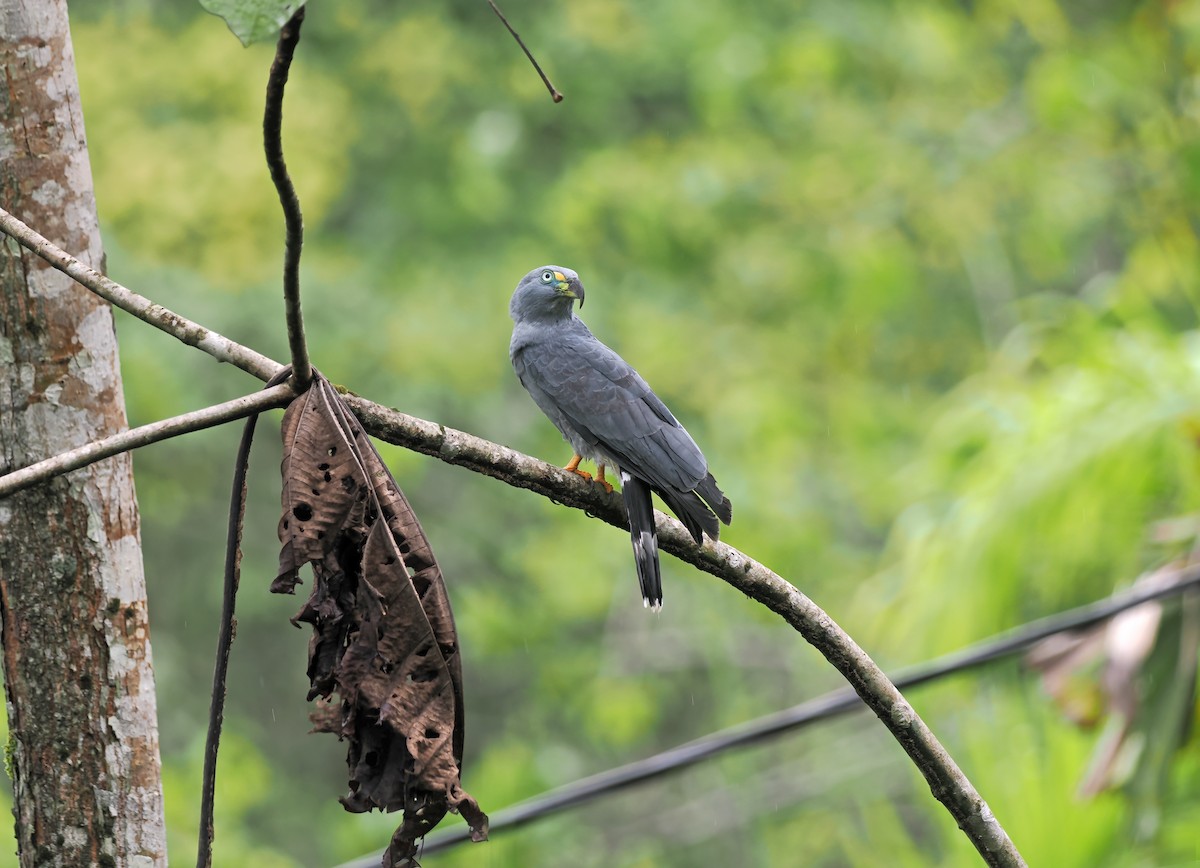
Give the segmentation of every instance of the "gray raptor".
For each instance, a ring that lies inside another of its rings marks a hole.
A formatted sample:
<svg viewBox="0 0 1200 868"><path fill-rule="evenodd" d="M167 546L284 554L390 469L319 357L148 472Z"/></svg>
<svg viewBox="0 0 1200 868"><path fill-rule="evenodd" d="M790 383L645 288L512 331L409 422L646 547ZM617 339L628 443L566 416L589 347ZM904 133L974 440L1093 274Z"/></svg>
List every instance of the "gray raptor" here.
<svg viewBox="0 0 1200 868"><path fill-rule="evenodd" d="M509 304L514 325L509 356L521 383L575 451L567 470L592 478L577 467L584 457L598 463L596 481L611 492L612 488L604 478L605 466L617 468L628 513L637 571L645 605L659 610L663 601L651 492L656 492L684 524L698 545L706 532L714 541L719 535L718 519L729 525L732 505L719 489L697 444L639 374L615 352L598 340L574 312L574 301L583 306L585 291L575 271L551 264L529 272L518 284Z"/></svg>

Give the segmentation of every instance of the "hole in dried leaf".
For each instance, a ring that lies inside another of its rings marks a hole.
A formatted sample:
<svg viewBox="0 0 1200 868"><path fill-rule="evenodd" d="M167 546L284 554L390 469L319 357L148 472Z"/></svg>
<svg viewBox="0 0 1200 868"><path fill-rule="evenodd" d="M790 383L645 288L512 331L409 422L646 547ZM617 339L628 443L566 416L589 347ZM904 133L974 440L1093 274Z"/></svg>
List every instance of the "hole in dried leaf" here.
<svg viewBox="0 0 1200 868"><path fill-rule="evenodd" d="M285 419L285 467L293 468L284 481L284 514L280 522L280 573L271 589L292 590L300 565L313 564L313 594L293 622L311 622L315 632L309 646L310 697L338 695L319 730L348 740L349 793L341 802L352 811L405 809L405 822L388 851L393 857L416 854L416 842L449 810L474 811L473 829L486 830L486 819L460 787L462 686L457 645L439 570L414 514L358 423L352 422L329 384L316 377L316 402L295 402ZM300 490L308 485L312 501L302 502ZM308 410L302 418L293 412L303 406ZM402 864L385 856L386 864Z"/></svg>

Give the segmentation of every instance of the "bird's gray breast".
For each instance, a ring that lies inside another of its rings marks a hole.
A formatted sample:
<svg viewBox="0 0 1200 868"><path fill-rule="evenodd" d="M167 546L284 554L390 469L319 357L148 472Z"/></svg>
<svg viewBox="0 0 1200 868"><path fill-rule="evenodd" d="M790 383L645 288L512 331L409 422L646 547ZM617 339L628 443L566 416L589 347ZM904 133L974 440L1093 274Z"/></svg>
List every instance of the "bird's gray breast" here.
<svg viewBox="0 0 1200 868"><path fill-rule="evenodd" d="M570 359L536 335L523 334L519 326L515 331L510 346L510 359L519 380L539 408L562 434L577 454L598 462L616 465L614 460L599 447L597 439L591 431L570 416L566 408L571 402L571 389L579 387L579 374L571 370Z"/></svg>
<svg viewBox="0 0 1200 868"><path fill-rule="evenodd" d="M580 454L628 470L656 486L682 491L691 491L707 472L706 462L690 436L632 367L597 339L577 318L558 324L519 323L514 333L511 351L518 375L534 400Z"/></svg>

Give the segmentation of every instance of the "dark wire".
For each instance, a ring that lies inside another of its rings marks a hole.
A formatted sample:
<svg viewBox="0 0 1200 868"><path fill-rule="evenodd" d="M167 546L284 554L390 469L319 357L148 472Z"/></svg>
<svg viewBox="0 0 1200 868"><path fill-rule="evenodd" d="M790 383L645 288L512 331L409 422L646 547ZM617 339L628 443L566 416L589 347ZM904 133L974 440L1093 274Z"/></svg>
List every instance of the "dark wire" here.
<svg viewBox="0 0 1200 868"><path fill-rule="evenodd" d="M557 788L490 815L490 831L509 830L610 793L684 769L734 748L746 747L829 718L864 708L860 698L850 689L840 689L792 707L711 734L647 758L606 771ZM1054 634L1095 625L1121 612L1150 601L1173 596L1200 585L1200 564L1174 569L1174 581L1149 588L1132 588L1096 602L1034 621L924 663L901 669L891 680L900 689L915 687L1009 657ZM430 854L469 840L469 829L456 828L430 837L423 847L423 854ZM338 868L378 868L380 856L359 857Z"/></svg>

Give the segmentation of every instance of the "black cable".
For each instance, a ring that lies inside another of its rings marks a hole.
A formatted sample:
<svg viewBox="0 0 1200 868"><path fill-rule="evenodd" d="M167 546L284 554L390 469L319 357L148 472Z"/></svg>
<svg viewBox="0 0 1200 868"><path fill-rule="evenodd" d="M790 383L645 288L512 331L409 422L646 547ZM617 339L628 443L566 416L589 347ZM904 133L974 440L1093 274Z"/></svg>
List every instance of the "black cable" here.
<svg viewBox="0 0 1200 868"><path fill-rule="evenodd" d="M684 769L729 750L750 745L864 707L858 695L846 688L698 739L644 759L567 784L490 815L490 832L518 828L535 820L616 791ZM946 655L900 670L891 680L900 689L915 687L1010 656L1052 635L1091 626L1141 604L1179 594L1200 584L1200 564L1175 570L1175 581L1148 588L1132 588L1096 602L1028 623ZM468 829L459 827L431 837L423 847L423 854L431 854L470 839ZM380 856L369 856L345 863L338 868L378 868Z"/></svg>

